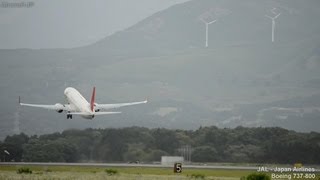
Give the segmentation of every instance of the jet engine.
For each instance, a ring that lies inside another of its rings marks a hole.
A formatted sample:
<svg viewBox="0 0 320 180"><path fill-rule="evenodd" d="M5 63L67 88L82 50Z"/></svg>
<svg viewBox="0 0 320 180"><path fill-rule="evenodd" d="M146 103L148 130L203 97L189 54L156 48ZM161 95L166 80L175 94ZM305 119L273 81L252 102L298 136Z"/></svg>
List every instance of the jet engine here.
<svg viewBox="0 0 320 180"><path fill-rule="evenodd" d="M62 113L64 108L64 105L60 104L61 103L57 103L55 104L56 110L58 113Z"/></svg>
<svg viewBox="0 0 320 180"><path fill-rule="evenodd" d="M95 109L94 107L95 111L95 112L99 112L101 110L95 107L99 104L95 103L94 104Z"/></svg>

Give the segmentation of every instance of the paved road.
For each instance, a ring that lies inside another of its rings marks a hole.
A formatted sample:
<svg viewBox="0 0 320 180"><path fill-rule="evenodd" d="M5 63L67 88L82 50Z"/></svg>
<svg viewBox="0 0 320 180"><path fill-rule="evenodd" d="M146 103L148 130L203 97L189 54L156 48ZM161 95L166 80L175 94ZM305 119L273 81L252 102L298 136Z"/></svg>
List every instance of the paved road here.
<svg viewBox="0 0 320 180"><path fill-rule="evenodd" d="M0 162L0 166L3 165L24 165L43 166L85 166L104 167L149 167L162 168L166 167L169 168L173 167L173 165L169 165L151 164L139 164L119 163L46 163L28 162ZM183 168L189 168L208 169L224 169L229 170L227 169L240 170L257 170L257 167L237 166L220 166L214 165L216 166L206 165L183 165Z"/></svg>
<svg viewBox="0 0 320 180"><path fill-rule="evenodd" d="M26 162L0 162L0 167L3 165L22 165L43 166L83 166L104 167L145 167L164 168L173 168L173 166L171 165L150 164L138 164L118 163L46 163ZM212 169L233 170L252 170L254 171L258 169L258 167L250 166L243 166L213 165L183 165L183 168L202 169ZM316 172L320 172L320 171L319 167L312 167L315 168Z"/></svg>

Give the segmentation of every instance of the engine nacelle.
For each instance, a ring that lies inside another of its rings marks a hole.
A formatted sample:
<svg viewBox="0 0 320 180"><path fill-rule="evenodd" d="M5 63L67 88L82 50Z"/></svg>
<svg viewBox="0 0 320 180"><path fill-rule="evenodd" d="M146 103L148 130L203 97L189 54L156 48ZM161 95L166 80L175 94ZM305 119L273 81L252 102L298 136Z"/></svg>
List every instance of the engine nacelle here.
<svg viewBox="0 0 320 180"><path fill-rule="evenodd" d="M58 113L62 113L64 108L64 106L62 104L58 103L55 104L56 110Z"/></svg>
<svg viewBox="0 0 320 180"><path fill-rule="evenodd" d="M95 103L94 102L95 112L99 112L101 110L95 107L99 104Z"/></svg>

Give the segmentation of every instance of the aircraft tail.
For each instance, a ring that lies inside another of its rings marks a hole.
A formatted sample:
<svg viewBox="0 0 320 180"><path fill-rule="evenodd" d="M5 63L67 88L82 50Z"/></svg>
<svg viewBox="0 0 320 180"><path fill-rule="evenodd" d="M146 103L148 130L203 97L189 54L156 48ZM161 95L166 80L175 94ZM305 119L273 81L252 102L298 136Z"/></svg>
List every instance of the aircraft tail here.
<svg viewBox="0 0 320 180"><path fill-rule="evenodd" d="M91 98L90 107L92 112L94 112L95 98L95 87L93 87L93 90Z"/></svg>

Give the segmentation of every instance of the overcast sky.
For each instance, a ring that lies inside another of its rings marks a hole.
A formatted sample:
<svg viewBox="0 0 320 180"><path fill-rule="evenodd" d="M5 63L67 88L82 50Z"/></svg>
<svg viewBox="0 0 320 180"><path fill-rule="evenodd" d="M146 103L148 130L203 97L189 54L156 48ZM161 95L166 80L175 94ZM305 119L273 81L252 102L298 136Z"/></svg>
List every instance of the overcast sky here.
<svg viewBox="0 0 320 180"><path fill-rule="evenodd" d="M122 30L159 11L167 8L175 4L189 1L187 0L98 0L53 0L25 0L21 1L5 0L1 0L0 3L5 2L31 2L35 3L31 7L15 8L0 7L0 49L15 48L62 48L83 46L97 41L119 30Z"/></svg>

